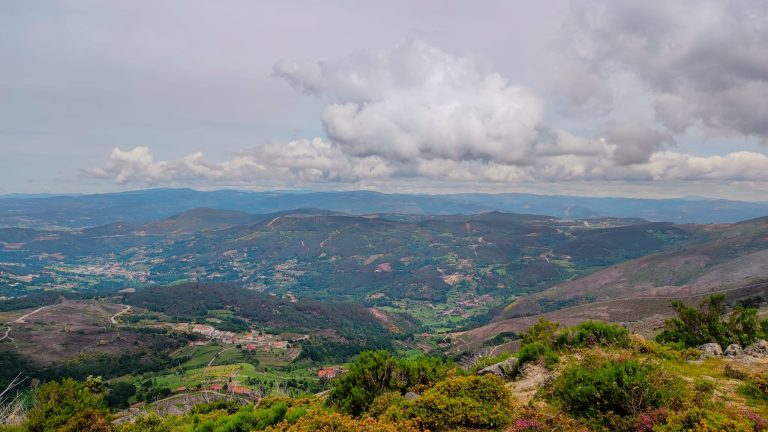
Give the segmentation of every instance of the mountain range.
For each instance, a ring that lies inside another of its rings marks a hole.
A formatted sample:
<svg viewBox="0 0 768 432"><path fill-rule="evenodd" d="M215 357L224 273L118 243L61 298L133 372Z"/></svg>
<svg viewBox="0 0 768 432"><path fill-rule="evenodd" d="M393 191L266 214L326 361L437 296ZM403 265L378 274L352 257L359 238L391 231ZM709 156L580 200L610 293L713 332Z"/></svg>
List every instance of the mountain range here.
<svg viewBox="0 0 768 432"><path fill-rule="evenodd" d="M642 218L651 221L663 221L679 223L730 223L759 217L768 214L768 202L748 202L700 198L654 199L586 197L511 193L497 194L461 194L441 195L387 194L369 191L318 192L292 191L252 192L231 190L199 191L188 189L149 189L127 192L85 195L39 196L16 195L0 197L0 227L57 228L77 228L92 227L116 222L137 223L165 218L190 210L203 207L244 212L252 214L264 214L303 208L312 208L358 215L377 213L418 214L428 215L471 214L493 211L540 215L569 219L582 219L607 217Z"/></svg>

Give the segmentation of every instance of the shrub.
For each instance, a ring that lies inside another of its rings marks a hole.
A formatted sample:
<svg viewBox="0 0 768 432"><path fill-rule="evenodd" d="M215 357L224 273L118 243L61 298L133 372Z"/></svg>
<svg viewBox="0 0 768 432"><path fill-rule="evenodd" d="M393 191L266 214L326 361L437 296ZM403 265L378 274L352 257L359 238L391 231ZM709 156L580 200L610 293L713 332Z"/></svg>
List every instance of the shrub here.
<svg viewBox="0 0 768 432"><path fill-rule="evenodd" d="M551 367L559 361L556 350L566 348L608 346L627 347L630 342L628 330L622 326L596 321L587 321L573 327L561 330L559 324L541 318L538 322L522 335L522 345L518 355L517 372L525 363L538 361L543 358L547 367Z"/></svg>
<svg viewBox="0 0 768 432"><path fill-rule="evenodd" d="M40 387L36 394L36 404L28 413L26 427L31 432L42 432L58 430L62 428L79 413L88 412L91 416L95 412L105 413L106 409L101 392L104 388L99 385L100 381L91 378L85 383L79 382L72 379L66 379L60 382L50 382Z"/></svg>
<svg viewBox="0 0 768 432"><path fill-rule="evenodd" d="M112 424L107 419L102 411L91 408L79 411L62 426L58 430L58 432L112 432L113 430Z"/></svg>
<svg viewBox="0 0 768 432"><path fill-rule="evenodd" d="M724 432L753 432L755 429L753 424L748 418L736 418L716 411L699 408L694 408L689 410L683 411L670 415L665 424L656 426L653 430L659 432L676 432L699 431Z"/></svg>
<svg viewBox="0 0 768 432"><path fill-rule="evenodd" d="M416 421L421 427L433 430L444 430L448 428L464 427L473 428L497 428L507 425L511 419L511 397L504 385L504 381L498 377L492 375L478 376L454 377L438 383L417 399L405 402L388 410L385 416L392 419L410 419Z"/></svg>
<svg viewBox="0 0 768 432"><path fill-rule="evenodd" d="M556 381L550 391L550 399L561 405L564 410L581 418L592 418L611 413L621 416L636 416L642 412L661 407L673 407L681 405L685 395L685 386L681 380L667 375L652 364L629 360L586 359L582 363L568 367Z"/></svg>
<svg viewBox="0 0 768 432"><path fill-rule="evenodd" d="M724 347L732 343L737 343L743 346L752 343L757 339L766 337L766 331L768 327L768 320L758 321L755 308L737 306L729 316L725 317L725 296L721 294L715 294L705 299L700 305L698 309L686 306L683 302L678 301L671 303L678 316L665 322L665 329L656 337L659 342L674 342L681 343L687 347L694 347L711 342L716 342Z"/></svg>
<svg viewBox="0 0 768 432"><path fill-rule="evenodd" d="M259 430L276 424L283 420L287 411L287 404L284 402L279 402L265 408L260 408L254 409L253 405L244 406L234 414L216 419L212 419L201 423L196 430L199 432L245 432L253 430Z"/></svg>
<svg viewBox="0 0 768 432"><path fill-rule="evenodd" d="M738 388L739 393L751 399L760 400L764 402L768 402L768 376L755 374L750 376L743 376L744 383Z"/></svg>
<svg viewBox="0 0 768 432"><path fill-rule="evenodd" d="M629 345L629 333L627 329L619 325L606 323L599 321L586 321L563 332L558 336L557 343L558 347L588 347L599 346L614 346L625 347Z"/></svg>
<svg viewBox="0 0 768 432"><path fill-rule="evenodd" d="M368 351L361 353L358 359L349 367L349 371L334 381L329 400L332 404L342 411L351 415L358 416L366 411L376 397L388 391L396 391L402 393L410 390L419 391L430 386L444 377L449 368L441 359L434 357L420 357L414 360L400 359L394 358L388 351Z"/></svg>
<svg viewBox="0 0 768 432"><path fill-rule="evenodd" d="M296 423L284 430L287 432L419 432L419 429L415 427L412 423L404 422L391 422L381 421L369 417L362 419L354 419L350 416L339 413L319 412L315 411L300 418Z"/></svg>
<svg viewBox="0 0 768 432"><path fill-rule="evenodd" d="M545 364L550 367L557 363L560 360L557 354L551 347L538 343L532 343L534 344L523 345L518 354L518 362L516 365L516 370L520 370L523 365L530 362L535 362L541 359L545 359Z"/></svg>

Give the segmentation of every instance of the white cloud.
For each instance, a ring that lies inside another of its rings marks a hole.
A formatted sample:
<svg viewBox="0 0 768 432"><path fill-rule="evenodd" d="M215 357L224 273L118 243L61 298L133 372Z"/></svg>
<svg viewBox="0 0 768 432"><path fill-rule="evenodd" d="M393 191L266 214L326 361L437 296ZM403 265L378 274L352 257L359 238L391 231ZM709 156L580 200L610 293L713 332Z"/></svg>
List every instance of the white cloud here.
<svg viewBox="0 0 768 432"><path fill-rule="evenodd" d="M499 74L486 70L472 58L455 56L417 40L407 40L392 49L372 54L363 53L333 62L279 63L275 66L275 74L288 80L292 85L313 93L331 95L335 100L323 109L321 118L328 137L352 155L377 155L390 159L405 161L414 159L493 160L509 163L523 163L533 156L543 117L543 102L528 89L510 84Z"/></svg>
<svg viewBox="0 0 768 432"><path fill-rule="evenodd" d="M328 102L320 115L327 137L258 145L236 154L222 162L209 162L198 152L172 161L156 161L147 146L125 151L115 149L104 167L85 171L87 176L112 179L119 184L131 183L148 185L199 182L221 185L266 184L302 185L330 182L349 184L362 182L431 180L463 183L517 184L527 182L721 181L740 182L768 182L768 156L758 153L736 152L721 156L696 156L669 150L676 144L672 133L634 122L608 123L596 137L583 137L545 124L544 103L530 89L512 84L471 57L453 55L417 40L408 40L392 49L373 53L363 52L339 60L302 63L282 62L274 66L274 73L300 90L318 95Z"/></svg>

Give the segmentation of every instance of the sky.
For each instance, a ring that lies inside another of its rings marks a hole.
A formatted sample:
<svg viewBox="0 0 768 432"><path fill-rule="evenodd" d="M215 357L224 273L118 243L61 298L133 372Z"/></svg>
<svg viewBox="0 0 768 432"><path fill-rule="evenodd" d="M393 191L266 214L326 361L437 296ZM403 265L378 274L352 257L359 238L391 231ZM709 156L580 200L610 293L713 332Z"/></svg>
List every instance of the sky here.
<svg viewBox="0 0 768 432"><path fill-rule="evenodd" d="M365 189L386 192L505 192L647 197L699 196L768 201L768 2L761 0L682 0L659 2L618 0L390 1L195 1L5 0L0 3L0 193L92 193L157 187L342 190Z"/></svg>

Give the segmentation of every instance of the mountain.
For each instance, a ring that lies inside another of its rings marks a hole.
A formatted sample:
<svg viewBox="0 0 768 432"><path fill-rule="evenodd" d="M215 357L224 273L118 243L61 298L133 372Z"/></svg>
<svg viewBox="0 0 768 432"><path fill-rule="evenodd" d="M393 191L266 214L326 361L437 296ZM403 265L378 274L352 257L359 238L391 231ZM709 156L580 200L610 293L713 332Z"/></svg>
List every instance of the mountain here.
<svg viewBox="0 0 768 432"><path fill-rule="evenodd" d="M671 249L617 264L583 277L568 281L531 296L516 301L505 309L504 316L528 315L554 309L561 306L630 297L681 297L704 294L743 286L768 278L768 218L761 218L730 225L714 225L705 227L692 234L690 238Z"/></svg>
<svg viewBox="0 0 768 432"><path fill-rule="evenodd" d="M558 283L628 259L663 250L689 238L699 227L630 219L565 220L544 216L491 212L472 215L354 215L307 209L257 215L222 210L198 209L160 220L138 224L117 223L75 230L36 230L21 228L0 229L0 281L9 287L7 295L20 295L29 290L48 289L100 290L184 281L236 283L257 290L309 299L345 300L417 315L435 325L463 325L475 319L487 320L491 310L502 306L514 297L535 293Z"/></svg>
<svg viewBox="0 0 768 432"><path fill-rule="evenodd" d="M562 218L579 219L613 217L642 218L651 221L669 221L677 223L729 223L768 215L768 202L759 203L694 198L664 199L598 198L549 195L517 194L464 194L442 195L390 194L367 191L318 192L248 192L231 190L199 191L188 189L151 189L127 192L89 195L36 197L32 196L0 198L0 227L25 227L43 229L66 229L92 227L117 222L136 224L169 217L190 210L202 207L258 214L265 214L301 208L312 208L354 214L388 213L433 215L470 214L492 211L541 215Z"/></svg>

